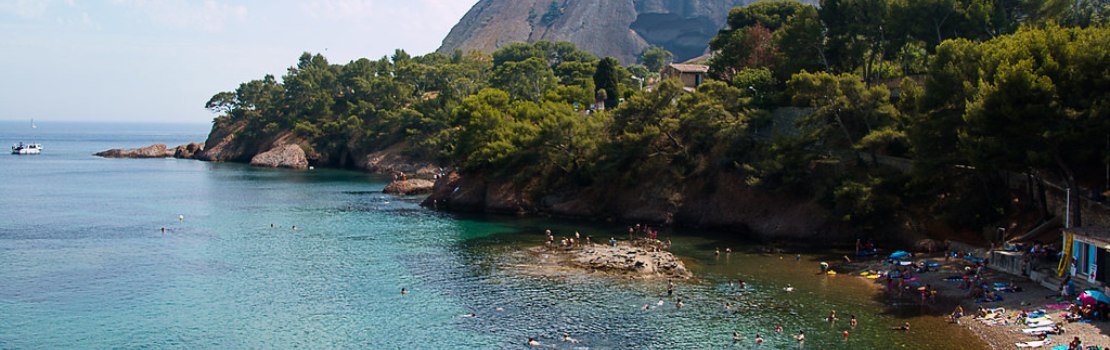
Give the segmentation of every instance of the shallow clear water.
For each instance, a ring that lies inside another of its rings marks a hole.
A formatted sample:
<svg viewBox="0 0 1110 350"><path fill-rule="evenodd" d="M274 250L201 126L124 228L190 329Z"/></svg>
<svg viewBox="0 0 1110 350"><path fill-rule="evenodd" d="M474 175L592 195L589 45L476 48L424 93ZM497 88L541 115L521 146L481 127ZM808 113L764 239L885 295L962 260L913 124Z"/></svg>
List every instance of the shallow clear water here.
<svg viewBox="0 0 1110 350"><path fill-rule="evenodd" d="M808 348L966 349L984 347L967 332L945 324L928 309L911 304L888 308L871 284L850 276L815 276L817 258L738 253L713 257L713 246L745 247L742 241L725 242L696 232L666 232L699 279L677 283L677 293L688 305L679 311L665 294L665 282L626 281L579 274L538 276L518 267L529 263L518 251L541 243L546 227L567 235L578 229L600 241L624 231L621 227L539 219L459 217L420 209L417 198L401 198L380 194L386 178L356 172L325 170L299 172L171 159L121 160L96 158L90 154L109 148L145 146L157 142L173 145L204 140L207 125L64 124L43 122L33 131L24 123L0 122L0 143L41 142L47 152L37 156L0 155L0 208L0 348L516 348L531 336L545 343L571 348L557 338L569 331L584 348L708 349L750 346L731 344L732 330L750 337L762 332L769 348L798 347L789 336L805 329ZM832 326L822 321L830 309L859 316L861 325L846 344L839 336L847 321ZM891 332L888 328L908 320L915 325L910 333ZM744 278L750 289L739 291L727 281ZM641 306L662 300L665 305L646 312ZM773 325L786 324L786 334L775 335ZM788 283L798 289L793 294L781 291ZM733 313L724 313L724 302L733 303ZM402 286L411 292L402 298Z"/></svg>

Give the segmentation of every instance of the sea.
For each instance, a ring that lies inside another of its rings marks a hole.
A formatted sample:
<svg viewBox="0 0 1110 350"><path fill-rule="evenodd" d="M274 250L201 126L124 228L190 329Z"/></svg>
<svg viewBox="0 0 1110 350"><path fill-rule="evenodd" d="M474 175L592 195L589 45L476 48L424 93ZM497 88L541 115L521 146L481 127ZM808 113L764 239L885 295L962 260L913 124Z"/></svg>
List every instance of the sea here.
<svg viewBox="0 0 1110 350"><path fill-rule="evenodd" d="M0 349L350 349L523 349L531 337L547 349L714 349L757 348L753 339L760 334L767 349L979 349L987 346L964 328L947 324L941 316L950 310L909 300L892 300L870 281L847 273L836 276L817 274L819 262L839 257L843 252L794 252L789 246L766 254L761 245L728 233L665 228L661 231L696 277L675 282L675 295L667 296L665 280L636 280L536 266L526 250L542 244L548 228L558 236L572 236L576 231L597 241L626 237L629 223L573 221L540 218L456 215L421 208L419 196L399 197L380 192L391 178L357 171L322 169L299 171L254 168L241 164L175 159L104 159L92 155L101 150L204 141L210 124L165 124L38 122L0 122L0 143L37 142L45 149L41 155L0 154ZM909 333L890 330L906 321L914 325ZM824 320L833 309L841 319L831 323ZM860 320L856 329L847 325L850 314ZM802 331L807 338L802 344L794 339ZM734 331L746 339L734 342ZM714 255L714 249L735 251ZM674 306L680 297L686 307ZM576 343L562 341L568 334Z"/></svg>

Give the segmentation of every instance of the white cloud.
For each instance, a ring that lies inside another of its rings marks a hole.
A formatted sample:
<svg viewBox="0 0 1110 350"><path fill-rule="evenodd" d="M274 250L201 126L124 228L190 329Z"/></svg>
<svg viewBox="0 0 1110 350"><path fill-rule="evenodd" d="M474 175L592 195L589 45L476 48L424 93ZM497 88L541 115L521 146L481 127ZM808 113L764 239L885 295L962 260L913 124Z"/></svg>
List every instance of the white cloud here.
<svg viewBox="0 0 1110 350"><path fill-rule="evenodd" d="M96 30L103 30L101 24L93 20L91 16L86 12L83 12L78 15L74 14L60 15L55 17L55 21L59 26L66 27L80 28Z"/></svg>
<svg viewBox="0 0 1110 350"><path fill-rule="evenodd" d="M51 4L51 1L41 0L0 0L0 12L10 14L27 19L35 19L42 18Z"/></svg>
<svg viewBox="0 0 1110 350"><path fill-rule="evenodd" d="M240 22L246 19L248 11L246 6L225 4L214 0L206 0L200 3L192 1L178 0L112 0L115 4L133 8L145 14L153 21L172 27L210 32L221 32L230 20Z"/></svg>

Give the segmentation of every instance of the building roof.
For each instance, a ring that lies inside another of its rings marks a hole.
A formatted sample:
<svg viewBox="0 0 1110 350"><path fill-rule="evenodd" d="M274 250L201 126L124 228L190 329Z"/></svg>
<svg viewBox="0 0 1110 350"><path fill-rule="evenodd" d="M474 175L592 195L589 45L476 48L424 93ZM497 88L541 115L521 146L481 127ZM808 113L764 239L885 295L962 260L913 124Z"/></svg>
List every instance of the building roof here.
<svg viewBox="0 0 1110 350"><path fill-rule="evenodd" d="M709 70L709 66L704 65L686 64L670 64L669 66L674 68L679 71L683 73L707 73Z"/></svg>
<svg viewBox="0 0 1110 350"><path fill-rule="evenodd" d="M1075 234L1077 239L1082 239L1085 241L1097 243L1105 248L1110 248L1110 228L1104 227L1093 227L1077 227L1065 229L1065 232L1069 232Z"/></svg>

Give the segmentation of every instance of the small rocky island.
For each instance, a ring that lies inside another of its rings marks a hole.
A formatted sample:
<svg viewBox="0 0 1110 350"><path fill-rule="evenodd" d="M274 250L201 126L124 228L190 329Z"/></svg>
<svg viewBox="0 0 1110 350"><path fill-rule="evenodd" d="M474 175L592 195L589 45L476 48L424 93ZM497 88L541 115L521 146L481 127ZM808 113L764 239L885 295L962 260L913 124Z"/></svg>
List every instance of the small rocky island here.
<svg viewBox="0 0 1110 350"><path fill-rule="evenodd" d="M94 155L106 158L177 158L190 159L194 158L197 153L203 150L205 144L197 143L191 143L178 146L173 148L169 148L164 144L155 144L141 148L131 149L113 149L96 153Z"/></svg>
<svg viewBox="0 0 1110 350"><path fill-rule="evenodd" d="M542 246L529 249L528 254L539 261L541 267L555 266L554 270L567 268L609 274L615 276L636 279L646 279L669 278L688 279L693 277L681 260L671 253L665 250L661 242L645 239L632 241L622 241L605 244L589 244L565 245L558 242L550 242Z"/></svg>

